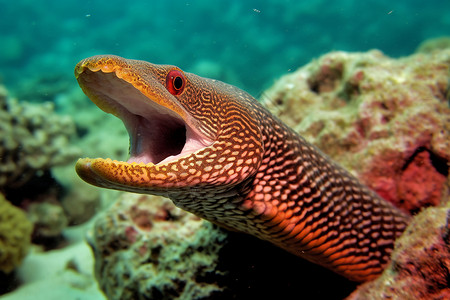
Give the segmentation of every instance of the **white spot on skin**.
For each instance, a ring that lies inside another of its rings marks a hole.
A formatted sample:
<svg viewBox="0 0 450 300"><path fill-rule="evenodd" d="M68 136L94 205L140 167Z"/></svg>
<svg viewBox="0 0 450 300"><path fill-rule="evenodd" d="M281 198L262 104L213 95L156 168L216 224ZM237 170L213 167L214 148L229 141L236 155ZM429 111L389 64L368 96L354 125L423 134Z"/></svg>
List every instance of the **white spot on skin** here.
<svg viewBox="0 0 450 300"><path fill-rule="evenodd" d="M231 167L232 169L233 163L229 163L225 165L224 168L225 171L230 169Z"/></svg>

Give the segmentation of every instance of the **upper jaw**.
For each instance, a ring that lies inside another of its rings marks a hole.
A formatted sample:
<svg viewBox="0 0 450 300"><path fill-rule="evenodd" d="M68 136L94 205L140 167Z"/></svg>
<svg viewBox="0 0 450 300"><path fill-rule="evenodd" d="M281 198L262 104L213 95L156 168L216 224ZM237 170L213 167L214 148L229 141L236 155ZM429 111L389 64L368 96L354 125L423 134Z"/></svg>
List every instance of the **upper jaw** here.
<svg viewBox="0 0 450 300"><path fill-rule="evenodd" d="M127 163L160 164L165 164L209 146L213 143L211 139L201 134L195 126L195 121L186 113L184 118L172 110L157 103L145 95L129 82L119 78L115 72L106 73L100 70L93 71L87 68L83 71L79 71L77 78L85 93L102 109L119 117L123 122L130 136L130 157Z"/></svg>

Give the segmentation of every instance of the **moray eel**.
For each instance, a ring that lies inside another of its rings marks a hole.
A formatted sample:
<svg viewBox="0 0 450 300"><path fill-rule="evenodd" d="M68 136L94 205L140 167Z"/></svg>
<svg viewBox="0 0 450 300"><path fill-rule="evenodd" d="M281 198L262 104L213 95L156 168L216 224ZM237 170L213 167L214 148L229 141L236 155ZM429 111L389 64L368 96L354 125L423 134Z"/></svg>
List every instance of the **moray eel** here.
<svg viewBox="0 0 450 300"><path fill-rule="evenodd" d="M395 240L404 230L410 217L378 196L274 116L246 92L220 81L200 77L169 65L157 65L142 61L125 59L117 56L95 56L80 61L75 68L75 75L84 93L101 109L116 116L122 120L130 136L130 157L127 162L100 158L83 158L76 163L76 171L83 180L96 186L137 193L160 195L170 198L177 206L228 229L247 233L272 243L298 256L323 266L354 281L363 282L377 277L388 262Z"/></svg>

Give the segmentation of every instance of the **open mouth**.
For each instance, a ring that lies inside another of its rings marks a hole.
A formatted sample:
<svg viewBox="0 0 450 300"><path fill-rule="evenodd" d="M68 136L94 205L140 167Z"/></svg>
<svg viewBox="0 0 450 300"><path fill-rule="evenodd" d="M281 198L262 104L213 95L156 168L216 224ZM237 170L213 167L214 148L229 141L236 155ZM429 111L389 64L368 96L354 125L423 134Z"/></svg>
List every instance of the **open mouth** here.
<svg viewBox="0 0 450 300"><path fill-rule="evenodd" d="M135 115L131 121L133 125L127 127L130 138L130 157L128 162L145 163L143 164L151 163L156 164L170 157L173 157L181 154L186 143L186 128L185 124L176 119L165 116L162 118L159 116L151 118L146 118L142 116Z"/></svg>
<svg viewBox="0 0 450 300"><path fill-rule="evenodd" d="M104 111L115 115L122 120L130 136L130 156L127 163L163 164L187 155L211 145L213 141L201 134L195 126L195 122L187 113L184 119L172 110L157 103L146 96L130 83L117 77L115 72L107 73L85 69L78 79L85 93Z"/></svg>

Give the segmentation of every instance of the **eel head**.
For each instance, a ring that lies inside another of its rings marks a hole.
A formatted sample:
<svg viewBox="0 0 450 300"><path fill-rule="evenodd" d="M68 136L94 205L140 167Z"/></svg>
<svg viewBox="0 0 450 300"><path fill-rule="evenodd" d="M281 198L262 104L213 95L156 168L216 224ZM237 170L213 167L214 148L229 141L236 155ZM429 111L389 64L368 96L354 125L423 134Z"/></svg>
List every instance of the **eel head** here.
<svg viewBox="0 0 450 300"><path fill-rule="evenodd" d="M241 90L216 80L204 78L185 72L174 66L160 65L108 55L90 57L79 62L75 69L75 75L82 90L98 107L122 120L130 136L130 151L128 161L118 161L107 158L83 158L76 163L76 170L81 178L91 184L106 188L142 193L156 194L170 197L178 193L214 190L220 188L224 190L247 179L255 173L261 163L263 152L263 146L258 119L252 115L248 104L253 98ZM107 130L107 128L98 128L94 130Z"/></svg>

